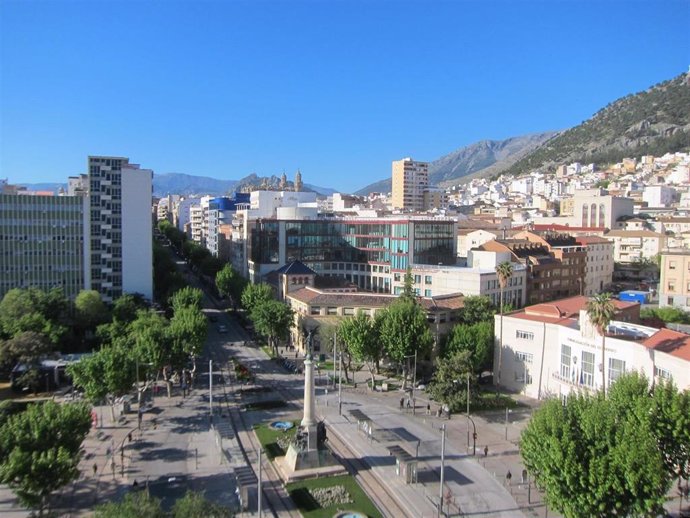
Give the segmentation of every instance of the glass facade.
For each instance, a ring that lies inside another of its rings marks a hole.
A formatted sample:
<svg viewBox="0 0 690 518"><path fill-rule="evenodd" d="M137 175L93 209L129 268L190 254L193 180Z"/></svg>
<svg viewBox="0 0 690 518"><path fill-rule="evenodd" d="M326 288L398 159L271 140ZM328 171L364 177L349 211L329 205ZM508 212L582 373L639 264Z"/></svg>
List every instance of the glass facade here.
<svg viewBox="0 0 690 518"><path fill-rule="evenodd" d="M84 286L83 266L84 254L84 198L78 197L7 195L0 194L0 299L12 288L23 288L34 287L44 290L61 287L67 297L74 298Z"/></svg>

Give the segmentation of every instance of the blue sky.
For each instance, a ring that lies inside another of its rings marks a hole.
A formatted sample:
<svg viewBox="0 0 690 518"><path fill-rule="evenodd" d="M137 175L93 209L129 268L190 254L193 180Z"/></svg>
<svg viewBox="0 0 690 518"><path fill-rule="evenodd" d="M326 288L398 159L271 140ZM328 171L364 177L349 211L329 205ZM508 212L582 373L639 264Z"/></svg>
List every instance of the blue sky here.
<svg viewBox="0 0 690 518"><path fill-rule="evenodd" d="M636 92L686 71L690 62L690 1L457 1L451 2L341 1L70 1L0 0L0 176L13 183L66 181L67 176L85 172L87 154L123 155L157 173L178 172L235 180L253 172L262 175L287 173L290 179L299 167L305 182L350 192L390 175L390 162L406 156L429 161L479 140L504 138L576 125L616 98Z"/></svg>

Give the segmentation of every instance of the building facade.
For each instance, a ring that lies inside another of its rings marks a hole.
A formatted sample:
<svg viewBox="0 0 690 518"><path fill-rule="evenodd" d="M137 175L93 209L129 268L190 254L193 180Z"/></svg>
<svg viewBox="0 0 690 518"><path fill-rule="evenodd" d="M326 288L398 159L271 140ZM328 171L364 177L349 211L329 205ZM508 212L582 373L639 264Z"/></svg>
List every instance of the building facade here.
<svg viewBox="0 0 690 518"><path fill-rule="evenodd" d="M612 230L604 235L605 238L611 240L614 244L614 261L621 263L631 263L639 261L643 259L652 260L665 247L666 239L666 235L648 230L631 231L623 230Z"/></svg>
<svg viewBox="0 0 690 518"><path fill-rule="evenodd" d="M10 289L34 287L45 291L60 287L68 298L73 299L85 286L84 266L85 262L84 244L85 232L85 218L88 213L86 198L75 196L36 196L12 194L0 194L0 300Z"/></svg>
<svg viewBox="0 0 690 518"><path fill-rule="evenodd" d="M629 371L638 371L653 379L672 379L681 391L690 387L690 336L666 329L658 329L639 325L639 304L615 301L616 316L607 329L605 361L602 367L602 338L592 325L586 313L587 297L575 297L550 303L535 305L503 316L503 339L499 334L498 315L495 328L497 344L502 344L501 385L510 391L519 392L536 399L552 396L565 398L574 393L601 390L603 369L607 387L623 373ZM498 347L494 360L496 382L498 371Z"/></svg>
<svg viewBox="0 0 690 518"><path fill-rule="evenodd" d="M398 161L393 161L392 166L392 205L394 209L399 209L413 211L421 211L425 210L424 199L424 194L429 186L428 169L428 163L424 162L415 161L410 158L405 158Z"/></svg>
<svg viewBox="0 0 690 518"><path fill-rule="evenodd" d="M659 307L672 306L677 307L686 311L690 311L690 250L684 249L672 249L661 253L659 293Z"/></svg>
<svg viewBox="0 0 690 518"><path fill-rule="evenodd" d="M586 260L583 295L588 296L592 296L604 291L605 287L611 284L613 279L614 261L614 244L609 240L596 236L582 236L576 238L576 242L584 248L586 252Z"/></svg>

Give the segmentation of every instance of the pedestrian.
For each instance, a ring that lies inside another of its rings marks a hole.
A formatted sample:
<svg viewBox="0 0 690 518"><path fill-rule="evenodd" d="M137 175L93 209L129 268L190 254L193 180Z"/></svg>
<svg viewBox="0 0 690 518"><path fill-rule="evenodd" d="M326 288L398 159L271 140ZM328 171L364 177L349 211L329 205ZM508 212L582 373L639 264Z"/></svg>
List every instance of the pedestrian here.
<svg viewBox="0 0 690 518"><path fill-rule="evenodd" d="M441 417L441 413L442 411L441 407L438 407L436 414L436 417L440 418Z"/></svg>
<svg viewBox="0 0 690 518"><path fill-rule="evenodd" d="M402 396L400 399L400 409L402 412L404 405L404 399Z"/></svg>
<svg viewBox="0 0 690 518"><path fill-rule="evenodd" d="M484 451L484 456L487 457L488 455L488 450L489 452L488 446L489 445L485 446Z"/></svg>
<svg viewBox="0 0 690 518"><path fill-rule="evenodd" d="M411 400L408 398L406 403L407 409L410 409L411 407Z"/></svg>
<svg viewBox="0 0 690 518"><path fill-rule="evenodd" d="M129 432L128 435L128 442L130 442L131 444L132 440L132 432Z"/></svg>
<svg viewBox="0 0 690 518"><path fill-rule="evenodd" d="M426 411L426 415L430 415L431 411L430 403L427 403Z"/></svg>
<svg viewBox="0 0 690 518"><path fill-rule="evenodd" d="M508 472L506 474L506 481L508 486L509 486L512 478L512 474L510 470L508 470Z"/></svg>
<svg viewBox="0 0 690 518"><path fill-rule="evenodd" d="M93 466L93 472L94 476L96 476L98 471L98 467L97 463L94 463Z"/></svg>

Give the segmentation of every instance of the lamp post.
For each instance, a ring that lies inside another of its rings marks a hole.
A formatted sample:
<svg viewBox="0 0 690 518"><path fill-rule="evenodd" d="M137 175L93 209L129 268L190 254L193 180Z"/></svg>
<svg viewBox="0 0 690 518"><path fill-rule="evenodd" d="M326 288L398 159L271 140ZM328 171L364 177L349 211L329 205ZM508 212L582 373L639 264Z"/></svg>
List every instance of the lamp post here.
<svg viewBox="0 0 690 518"><path fill-rule="evenodd" d="M443 502L444 472L445 464L444 466L445 456L445 444L446 428L445 424L441 426L441 462L440 479L439 498L439 502L437 510L437 516L440 517L442 512Z"/></svg>
<svg viewBox="0 0 690 518"><path fill-rule="evenodd" d="M505 413L505 439L507 442L508 438L508 431L509 417L509 413L512 411L507 407L506 406Z"/></svg>
<svg viewBox="0 0 690 518"><path fill-rule="evenodd" d="M408 355L404 357L405 359L414 358L413 384L412 387L411 394L413 414L414 416L416 413L416 398L415 394L416 384L416 376L417 356L417 352L415 349L414 355Z"/></svg>
<svg viewBox="0 0 690 518"><path fill-rule="evenodd" d="M339 360L338 365L339 363L338 382L338 407L339 415L342 415L342 351L339 356Z"/></svg>
<svg viewBox="0 0 690 518"><path fill-rule="evenodd" d="M333 339L333 388L335 388L336 378L336 360L335 362L337 355L337 346L336 335L334 332Z"/></svg>

